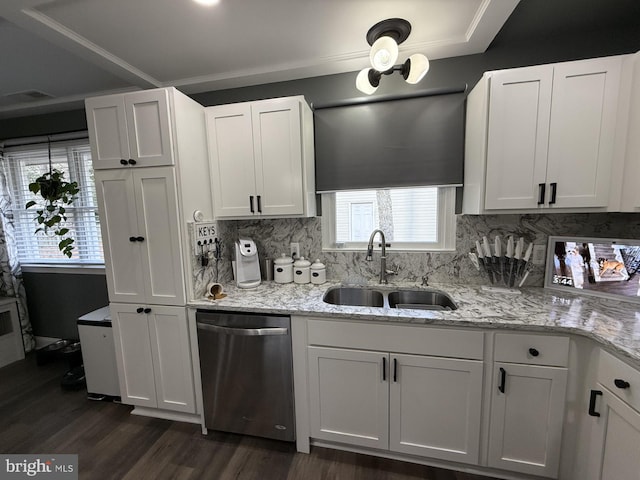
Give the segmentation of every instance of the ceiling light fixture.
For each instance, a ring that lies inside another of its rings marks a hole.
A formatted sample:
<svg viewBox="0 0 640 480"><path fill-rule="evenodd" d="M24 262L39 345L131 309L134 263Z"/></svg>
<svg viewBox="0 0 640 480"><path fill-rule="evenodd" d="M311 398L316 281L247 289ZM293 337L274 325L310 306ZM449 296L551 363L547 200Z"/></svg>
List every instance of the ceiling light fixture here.
<svg viewBox="0 0 640 480"><path fill-rule="evenodd" d="M366 68L360 71L356 79L356 88L366 94L372 94L377 90L382 75L389 75L398 70L408 83L415 84L424 78L429 69L429 61L425 55L419 54L412 54L402 65L394 65L398 58L398 45L407 39L411 31L411 25L407 20L396 18L380 21L368 30L366 38L371 48L369 57L372 68Z"/></svg>
<svg viewBox="0 0 640 480"><path fill-rule="evenodd" d="M206 6L211 6L215 5L219 3L219 0L193 0L197 3Z"/></svg>

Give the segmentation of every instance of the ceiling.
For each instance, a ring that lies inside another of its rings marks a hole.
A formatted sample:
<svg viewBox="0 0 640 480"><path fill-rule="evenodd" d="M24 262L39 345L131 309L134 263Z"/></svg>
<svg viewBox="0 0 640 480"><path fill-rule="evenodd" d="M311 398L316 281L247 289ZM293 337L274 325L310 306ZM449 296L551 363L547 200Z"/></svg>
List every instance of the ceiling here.
<svg viewBox="0 0 640 480"><path fill-rule="evenodd" d="M378 21L393 17L406 18L413 26L412 32L400 48L401 58L420 52L433 59L473 54L485 51L520 0L221 0L217 6L205 7L190 0L0 0L0 119L79 107L85 97L111 93L173 85L187 94L360 70L368 65L367 30Z"/></svg>

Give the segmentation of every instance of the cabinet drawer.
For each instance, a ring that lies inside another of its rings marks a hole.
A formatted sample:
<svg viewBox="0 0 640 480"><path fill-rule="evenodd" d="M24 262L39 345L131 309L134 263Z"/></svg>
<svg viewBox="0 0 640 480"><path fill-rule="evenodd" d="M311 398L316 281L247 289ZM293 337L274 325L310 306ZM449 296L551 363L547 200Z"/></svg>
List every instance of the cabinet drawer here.
<svg viewBox="0 0 640 480"><path fill-rule="evenodd" d="M604 351L601 351L599 361L597 379L600 384L604 386L635 409L640 411L640 371L637 370Z"/></svg>
<svg viewBox="0 0 640 480"><path fill-rule="evenodd" d="M495 361L536 365L559 366L567 367L568 363L569 341L569 337L526 334L496 334L495 339Z"/></svg>
<svg viewBox="0 0 640 480"><path fill-rule="evenodd" d="M313 345L372 350L429 355L431 356L479 359L483 359L484 337L481 331L444 329L425 326L392 325L380 323L358 323L342 321L308 320L308 344Z"/></svg>

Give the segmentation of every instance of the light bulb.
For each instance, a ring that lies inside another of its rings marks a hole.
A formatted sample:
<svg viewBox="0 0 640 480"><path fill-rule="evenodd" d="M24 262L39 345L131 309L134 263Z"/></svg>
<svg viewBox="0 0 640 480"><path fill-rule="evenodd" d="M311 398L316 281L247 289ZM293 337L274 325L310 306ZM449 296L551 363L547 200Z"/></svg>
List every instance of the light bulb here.
<svg viewBox="0 0 640 480"><path fill-rule="evenodd" d="M372 94L377 90L379 82L375 86L371 84L369 77L369 72L373 69L369 68L365 68L358 73L356 80L356 88L360 91L368 95Z"/></svg>
<svg viewBox="0 0 640 480"><path fill-rule="evenodd" d="M403 76L408 84L417 84L425 76L429 69L429 61L426 56L419 54L415 54L410 56L405 63L406 67L403 71Z"/></svg>
<svg viewBox="0 0 640 480"><path fill-rule="evenodd" d="M372 45L370 53L370 61L373 68L383 73L393 67L398 57L398 46L394 39L388 36L384 36L377 39Z"/></svg>
<svg viewBox="0 0 640 480"><path fill-rule="evenodd" d="M194 0L195 2L204 6L210 6L215 5L219 3L219 0Z"/></svg>

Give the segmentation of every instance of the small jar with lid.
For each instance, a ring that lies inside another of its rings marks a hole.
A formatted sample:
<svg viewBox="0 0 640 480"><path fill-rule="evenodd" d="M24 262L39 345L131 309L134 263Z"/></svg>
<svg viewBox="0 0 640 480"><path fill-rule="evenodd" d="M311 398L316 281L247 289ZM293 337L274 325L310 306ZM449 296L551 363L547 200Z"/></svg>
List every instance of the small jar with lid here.
<svg viewBox="0 0 640 480"><path fill-rule="evenodd" d="M280 258L274 259L274 281L277 283L289 283L293 282L293 261L291 257L283 253Z"/></svg>
<svg viewBox="0 0 640 480"><path fill-rule="evenodd" d="M310 279L312 284L318 284L316 285L322 284L326 282L326 268L325 264L321 263L319 259L316 259L315 262L310 265Z"/></svg>
<svg viewBox="0 0 640 480"><path fill-rule="evenodd" d="M311 263L303 257L301 257L293 263L293 279L295 283L301 284L305 284L310 282L310 267Z"/></svg>

